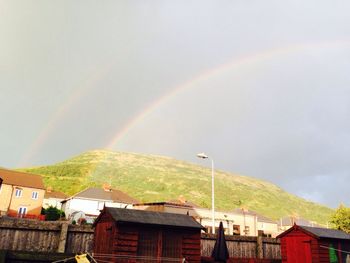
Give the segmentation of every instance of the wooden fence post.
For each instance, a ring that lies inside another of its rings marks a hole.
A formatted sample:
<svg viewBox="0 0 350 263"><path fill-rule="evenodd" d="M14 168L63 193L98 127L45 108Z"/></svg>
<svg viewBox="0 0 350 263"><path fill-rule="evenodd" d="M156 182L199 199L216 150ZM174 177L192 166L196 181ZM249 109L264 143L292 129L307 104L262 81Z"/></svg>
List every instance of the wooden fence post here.
<svg viewBox="0 0 350 263"><path fill-rule="evenodd" d="M64 221L61 225L61 229L59 239L59 243L57 252L62 253L66 252L65 251L66 244L68 233L68 226L69 224L65 222Z"/></svg>
<svg viewBox="0 0 350 263"><path fill-rule="evenodd" d="M257 258L262 259L264 258L263 243L262 236L257 236Z"/></svg>

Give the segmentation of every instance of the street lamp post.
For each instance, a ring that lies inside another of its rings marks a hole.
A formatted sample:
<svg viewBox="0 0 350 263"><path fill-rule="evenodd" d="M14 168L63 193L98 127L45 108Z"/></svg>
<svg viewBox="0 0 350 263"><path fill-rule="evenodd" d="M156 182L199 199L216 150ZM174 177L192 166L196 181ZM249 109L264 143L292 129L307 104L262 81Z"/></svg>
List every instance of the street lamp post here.
<svg viewBox="0 0 350 263"><path fill-rule="evenodd" d="M204 153L200 153L196 155L198 156L196 157L204 159L210 159L211 161L211 166L212 184L212 233L215 234L215 209L214 186L214 163L213 159L208 156Z"/></svg>

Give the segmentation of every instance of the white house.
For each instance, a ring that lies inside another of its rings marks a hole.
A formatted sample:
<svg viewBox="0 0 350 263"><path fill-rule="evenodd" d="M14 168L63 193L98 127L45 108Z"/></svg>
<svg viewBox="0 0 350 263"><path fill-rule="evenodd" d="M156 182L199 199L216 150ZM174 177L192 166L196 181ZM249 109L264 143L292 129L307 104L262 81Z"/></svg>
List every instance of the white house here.
<svg viewBox="0 0 350 263"><path fill-rule="evenodd" d="M215 228L218 229L220 222L223 222L225 233L229 235L244 235L249 236L266 235L273 236L277 235L277 223L273 221L248 210L237 209L233 211L215 211ZM211 209L203 208L199 207L192 203L180 199L178 200L174 200L167 202L143 203L134 204L133 207L137 209L155 211L173 213L187 214L193 217L201 224L205 227L207 232L210 233L212 225L212 213Z"/></svg>
<svg viewBox="0 0 350 263"><path fill-rule="evenodd" d="M311 221L308 220L297 216L289 216L280 218L278 224L279 232L281 233L292 227L295 223L296 224L300 226L305 226L314 227L325 228L325 226L319 225L317 222Z"/></svg>
<svg viewBox="0 0 350 263"><path fill-rule="evenodd" d="M48 187L46 190L44 197L43 204L43 208L47 208L51 206L56 208L61 209L62 203L60 203L68 197L68 196L61 192L57 191L53 191L51 187Z"/></svg>
<svg viewBox="0 0 350 263"><path fill-rule="evenodd" d="M131 208L133 203L137 203L137 200L122 192L118 190L107 187L101 188L89 188L82 191L62 201L62 209L65 213L67 219L76 221L80 218L85 218L88 222L92 222L100 213L104 206L108 207L125 208Z"/></svg>
<svg viewBox="0 0 350 263"><path fill-rule="evenodd" d="M240 208L241 209L235 209L234 212L238 213L244 216L250 215L255 217L256 223L256 233L258 236L275 237L279 234L277 221L275 221L260 214L254 211Z"/></svg>

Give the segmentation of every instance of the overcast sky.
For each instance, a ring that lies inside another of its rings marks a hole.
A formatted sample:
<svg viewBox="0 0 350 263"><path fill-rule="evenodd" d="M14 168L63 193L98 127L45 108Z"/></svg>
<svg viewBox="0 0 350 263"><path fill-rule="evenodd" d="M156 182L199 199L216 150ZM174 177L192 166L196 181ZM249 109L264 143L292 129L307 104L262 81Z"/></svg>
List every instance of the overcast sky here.
<svg viewBox="0 0 350 263"><path fill-rule="evenodd" d="M336 208L341 202L350 205L350 28L350 1L246 0L170 0L61 1L0 0L0 166L12 168L51 164L92 149L106 149L163 155L203 165L210 163L195 157L198 152L205 152L213 158L217 169L238 173L268 180L290 192L310 200Z"/></svg>

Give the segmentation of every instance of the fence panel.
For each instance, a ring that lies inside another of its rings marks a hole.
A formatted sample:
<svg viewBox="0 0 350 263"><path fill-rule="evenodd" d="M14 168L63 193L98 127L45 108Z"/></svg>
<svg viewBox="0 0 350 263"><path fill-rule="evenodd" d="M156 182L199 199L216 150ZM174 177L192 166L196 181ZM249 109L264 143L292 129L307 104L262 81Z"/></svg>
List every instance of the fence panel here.
<svg viewBox="0 0 350 263"><path fill-rule="evenodd" d="M54 222L25 219L11 218L0 218L0 250L22 251L35 252L64 252L69 253L92 252L93 236L93 229L89 226L75 226L71 225L65 228L62 226L67 225L67 222ZM63 251L59 251L60 246L63 241Z"/></svg>
<svg viewBox="0 0 350 263"><path fill-rule="evenodd" d="M276 259L281 259L280 248L280 241L273 238L262 238L242 236L226 236L226 242L230 257L235 258L255 258ZM206 257L210 257L215 244L216 236L211 234L202 234L201 239L201 252L202 256ZM262 255L259 255L258 251L259 245L262 250Z"/></svg>

